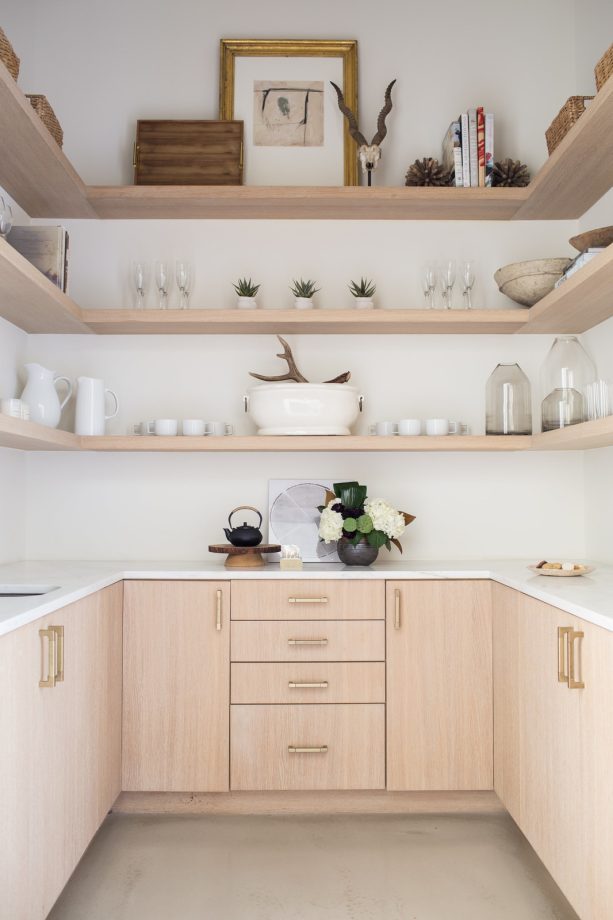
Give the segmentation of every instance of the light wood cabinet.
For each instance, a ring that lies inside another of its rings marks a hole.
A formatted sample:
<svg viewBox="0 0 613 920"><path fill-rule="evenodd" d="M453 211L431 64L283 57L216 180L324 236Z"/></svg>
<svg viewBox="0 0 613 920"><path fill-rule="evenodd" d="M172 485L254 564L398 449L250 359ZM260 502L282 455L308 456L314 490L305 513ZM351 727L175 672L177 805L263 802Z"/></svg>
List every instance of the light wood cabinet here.
<svg viewBox="0 0 613 920"><path fill-rule="evenodd" d="M233 704L329 703L385 703L385 664L376 662L323 662L301 663L233 663L231 667L231 699Z"/></svg>
<svg viewBox="0 0 613 920"><path fill-rule="evenodd" d="M493 734L491 588L487 581L429 581L387 582L387 787L391 790L486 790L493 788Z"/></svg>
<svg viewBox="0 0 613 920"><path fill-rule="evenodd" d="M231 625L231 652L233 662L276 662L291 661L300 662L329 661L385 661L385 620L313 621L307 619L298 621L233 621Z"/></svg>
<svg viewBox="0 0 613 920"><path fill-rule="evenodd" d="M337 580L308 578L304 579L238 580L232 581L232 620L373 620L385 618L385 597L384 580Z"/></svg>
<svg viewBox="0 0 613 920"><path fill-rule="evenodd" d="M5 740L0 757L0 808L3 845L0 851L0 915L15 920L40 920L44 919L121 789L121 683L122 587L119 583L0 638L0 736ZM39 687L39 680L58 673L56 686ZM63 628L63 635L55 631L50 656L49 630L51 626Z"/></svg>
<svg viewBox="0 0 613 920"><path fill-rule="evenodd" d="M124 620L123 789L127 791L226 791L229 787L229 688L230 582L186 581L129 581L125 583Z"/></svg>

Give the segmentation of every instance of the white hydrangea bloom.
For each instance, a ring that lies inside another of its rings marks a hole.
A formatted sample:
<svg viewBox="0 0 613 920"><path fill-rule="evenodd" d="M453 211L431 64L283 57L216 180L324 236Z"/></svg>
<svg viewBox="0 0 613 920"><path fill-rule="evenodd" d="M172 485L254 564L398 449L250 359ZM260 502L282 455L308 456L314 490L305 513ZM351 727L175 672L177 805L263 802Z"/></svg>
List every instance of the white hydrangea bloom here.
<svg viewBox="0 0 613 920"><path fill-rule="evenodd" d="M374 529L383 531L390 538L398 538L403 534L406 527L403 515L391 506L389 503L382 499L368 499L365 504L365 512L372 518Z"/></svg>
<svg viewBox="0 0 613 920"><path fill-rule="evenodd" d="M337 503L337 498L322 511L319 526L319 535L325 543L337 541L341 538L343 530L343 519L340 513L332 510L332 505Z"/></svg>

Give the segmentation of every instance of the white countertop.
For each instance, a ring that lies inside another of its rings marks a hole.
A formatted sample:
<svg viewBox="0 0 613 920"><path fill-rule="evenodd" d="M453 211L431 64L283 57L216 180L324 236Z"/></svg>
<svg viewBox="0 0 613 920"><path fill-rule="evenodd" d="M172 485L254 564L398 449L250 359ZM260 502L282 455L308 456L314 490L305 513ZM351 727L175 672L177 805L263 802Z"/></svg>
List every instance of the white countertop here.
<svg viewBox="0 0 613 920"><path fill-rule="evenodd" d="M125 562L33 561L0 565L0 591L23 586L53 586L54 590L42 595L28 597L0 598L0 636L118 581L126 579L193 580L266 579L274 578L295 579L314 577L325 579L491 579L613 632L613 566L601 564L591 575L572 578L556 578L533 575L527 567L535 560L444 560L432 561L380 562L364 569L333 564L306 564L301 572L280 571L278 564L267 564L263 569L242 571L224 568L223 562Z"/></svg>

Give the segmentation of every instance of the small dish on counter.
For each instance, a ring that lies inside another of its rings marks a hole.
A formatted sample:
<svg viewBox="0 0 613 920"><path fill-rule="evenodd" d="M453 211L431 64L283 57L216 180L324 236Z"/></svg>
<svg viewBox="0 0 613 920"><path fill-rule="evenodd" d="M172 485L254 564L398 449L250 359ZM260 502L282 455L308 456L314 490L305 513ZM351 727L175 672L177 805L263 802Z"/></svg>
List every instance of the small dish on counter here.
<svg viewBox="0 0 613 920"><path fill-rule="evenodd" d="M578 563L566 562L548 562L544 561L528 567L531 571L538 575L561 577L571 577L589 574L595 570L595 566L586 565Z"/></svg>

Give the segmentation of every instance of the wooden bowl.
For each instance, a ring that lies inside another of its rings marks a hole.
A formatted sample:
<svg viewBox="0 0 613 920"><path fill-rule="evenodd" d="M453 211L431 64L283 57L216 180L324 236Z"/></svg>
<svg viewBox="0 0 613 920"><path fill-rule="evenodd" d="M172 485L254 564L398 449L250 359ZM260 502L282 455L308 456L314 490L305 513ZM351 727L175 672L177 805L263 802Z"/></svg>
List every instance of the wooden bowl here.
<svg viewBox="0 0 613 920"><path fill-rule="evenodd" d="M552 291L556 283L570 264L572 260L568 258L552 258L511 263L497 270L494 277L500 291L515 302L525 307L530 307Z"/></svg>
<svg viewBox="0 0 613 920"><path fill-rule="evenodd" d="M561 577L575 577L589 574L594 571L595 567L588 565L581 565L580 569L570 571L566 571L561 569L547 569L539 568L536 566L527 566L534 573L538 575Z"/></svg>
<svg viewBox="0 0 613 920"><path fill-rule="evenodd" d="M584 232L569 239L569 243L580 252L582 252L590 248L603 247L607 247L613 243L613 226L608 226Z"/></svg>

